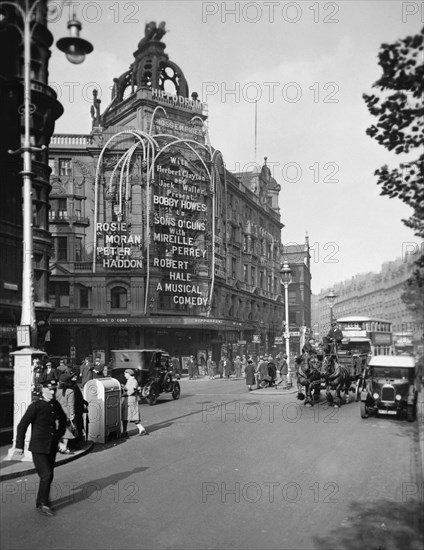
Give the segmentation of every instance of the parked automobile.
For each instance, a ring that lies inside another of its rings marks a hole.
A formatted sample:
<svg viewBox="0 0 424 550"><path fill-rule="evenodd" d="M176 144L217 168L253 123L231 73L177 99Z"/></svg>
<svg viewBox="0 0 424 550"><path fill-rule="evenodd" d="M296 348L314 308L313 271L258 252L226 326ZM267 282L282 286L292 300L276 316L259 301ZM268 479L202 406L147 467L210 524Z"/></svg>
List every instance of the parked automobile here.
<svg viewBox="0 0 424 550"><path fill-rule="evenodd" d="M126 381L124 374L125 370L129 368L133 369L140 388L140 396L144 399L151 405L155 404L160 393L170 393L174 399L179 399L181 391L179 382L173 379L170 356L166 351L158 349L126 349L122 350L112 350L112 363L111 376L118 380L123 386Z"/></svg>
<svg viewBox="0 0 424 550"><path fill-rule="evenodd" d="M366 418L371 414L390 415L400 417L406 416L409 422L415 421L417 413L417 371L414 358L409 356L375 356L370 359L368 366L368 376L365 389L361 393L361 417Z"/></svg>

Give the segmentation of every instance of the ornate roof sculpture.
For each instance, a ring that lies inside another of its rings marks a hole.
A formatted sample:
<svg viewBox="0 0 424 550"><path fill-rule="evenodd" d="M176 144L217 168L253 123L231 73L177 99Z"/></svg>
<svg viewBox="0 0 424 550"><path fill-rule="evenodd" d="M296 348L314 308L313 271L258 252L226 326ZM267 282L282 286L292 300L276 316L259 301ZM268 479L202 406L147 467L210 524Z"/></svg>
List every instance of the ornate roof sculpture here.
<svg viewBox="0 0 424 550"><path fill-rule="evenodd" d="M135 60L133 64L133 77L137 87L149 87L159 89L165 91L165 85L170 81L173 85L175 94L185 97L189 97L189 91L187 82L182 71L174 62L170 61L168 55L164 53L167 44L160 41L163 35L167 32L165 29L165 22L161 22L157 28L155 22L149 22L145 28L145 37L139 42L137 51L134 54Z"/></svg>
<svg viewBox="0 0 424 550"><path fill-rule="evenodd" d="M167 45L160 40L166 32L165 22L161 22L158 27L154 21L153 21L145 25L145 35L138 44L137 49L133 54L135 59L127 71L119 77L113 79L112 100L110 104L103 115L113 107L124 100L124 95L128 87L131 87L131 94L139 88L143 87L152 88L171 93L184 97L189 97L189 90L187 82L183 73L179 66L173 62L169 60L169 57L164 51Z"/></svg>

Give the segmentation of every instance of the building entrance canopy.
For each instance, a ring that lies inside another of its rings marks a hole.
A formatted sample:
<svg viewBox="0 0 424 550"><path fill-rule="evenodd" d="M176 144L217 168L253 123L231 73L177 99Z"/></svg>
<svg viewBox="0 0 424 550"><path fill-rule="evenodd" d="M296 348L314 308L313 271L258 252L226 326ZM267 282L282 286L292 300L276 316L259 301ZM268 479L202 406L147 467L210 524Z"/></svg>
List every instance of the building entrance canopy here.
<svg viewBox="0 0 424 550"><path fill-rule="evenodd" d="M128 327L141 326L163 326L170 327L199 328L234 330L241 330L243 323L214 318L197 318L181 316L177 317L173 316L168 318L160 317L100 317L57 317L52 319L51 323L55 325L80 325L117 326L124 326Z"/></svg>

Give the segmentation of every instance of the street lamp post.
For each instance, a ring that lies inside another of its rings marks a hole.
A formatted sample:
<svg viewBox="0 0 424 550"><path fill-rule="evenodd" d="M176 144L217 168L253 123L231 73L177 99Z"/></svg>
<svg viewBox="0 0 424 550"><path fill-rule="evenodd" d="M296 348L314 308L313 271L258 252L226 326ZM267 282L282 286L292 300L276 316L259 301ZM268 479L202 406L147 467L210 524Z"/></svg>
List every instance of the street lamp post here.
<svg viewBox="0 0 424 550"><path fill-rule="evenodd" d="M22 153L23 163L23 169L21 173L23 177L23 252L21 320L18 332L18 347L37 346L37 330L34 295L34 267L33 263L34 253L32 219L32 181L33 177L32 166L32 154L46 149L45 144L40 148L31 146L31 125L30 120L35 108L31 103L31 26L37 6L42 2L47 3L47 0L36 0L32 2L26 0L24 9L20 4L10 1L1 1L0 6L6 5L11 6L19 12L24 24L23 31L18 28L23 36L24 48L24 103L23 107L24 119L24 135L23 146L17 151L9 151L10 154ZM78 37L82 26L75 18L68 22L68 27L70 31L70 36L59 40L56 46L63 51L71 63L78 64L84 61L86 55L93 50L93 46L87 41Z"/></svg>
<svg viewBox="0 0 424 550"><path fill-rule="evenodd" d="M20 324L17 328L17 343L20 350L14 353L15 357L15 370L14 399L15 403L19 402L20 407L15 407L14 420L14 442L16 438L17 426L32 398L31 386L32 380L32 360L34 355L43 355L41 351L34 349L37 345L37 329L34 293L34 249L32 219L32 181L34 175L32 171L32 154L47 149L44 144L40 149L31 145L31 117L36 107L31 104L31 41L32 33L31 24L34 20L34 15L40 3L47 4L47 0L26 0L24 8L19 3L6 0L0 2L0 6L10 6L17 10L23 22L23 30L17 27L23 37L24 49L24 103L23 107L24 123L24 134L23 145L18 151L9 151L10 154L22 153L23 169L21 173L23 178L23 254L21 317ZM67 24L72 36L58 41L58 46L72 63L80 63L85 59L85 54L90 53L93 49L92 45L78 36L81 25L78 21L72 20ZM0 14L1 21L7 20L7 14L2 10ZM24 453L23 460L30 460L28 453Z"/></svg>
<svg viewBox="0 0 424 550"><path fill-rule="evenodd" d="M333 308L337 295L335 294L333 289L332 288L326 296L327 299L329 303L330 311L330 328L333 322Z"/></svg>
<svg viewBox="0 0 424 550"><path fill-rule="evenodd" d="M290 357L290 342L289 321L288 298L288 287L292 282L292 272L286 260L284 263L280 271L280 279L281 283L284 287L285 291L285 331L284 335L285 339L286 353L288 361L289 363Z"/></svg>

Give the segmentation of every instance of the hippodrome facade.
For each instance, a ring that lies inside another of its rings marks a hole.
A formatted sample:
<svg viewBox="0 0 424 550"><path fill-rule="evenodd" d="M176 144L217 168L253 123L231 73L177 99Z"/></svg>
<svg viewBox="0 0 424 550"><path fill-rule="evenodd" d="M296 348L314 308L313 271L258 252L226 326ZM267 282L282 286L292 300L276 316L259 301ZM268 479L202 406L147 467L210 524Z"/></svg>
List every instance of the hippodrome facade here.
<svg viewBox="0 0 424 550"><path fill-rule="evenodd" d="M111 103L102 114L95 95L92 109L93 127L89 135L54 135L50 145L51 191L50 228L54 247L50 264L50 303L56 309L51 319L51 336L46 348L52 355L69 354L79 361L87 354L96 353L108 361L112 348L161 347L178 356L212 353L216 361L223 354L274 352L282 351L281 341L284 301L279 274L282 262L281 229L279 202L280 188L267 165L250 174L232 174L225 169L221 153L210 145L206 125L206 107L194 92L189 99L188 85L180 68L164 54L165 45L150 23L134 55L135 59L128 71L114 80ZM175 94L164 92L165 86L174 86Z"/></svg>

